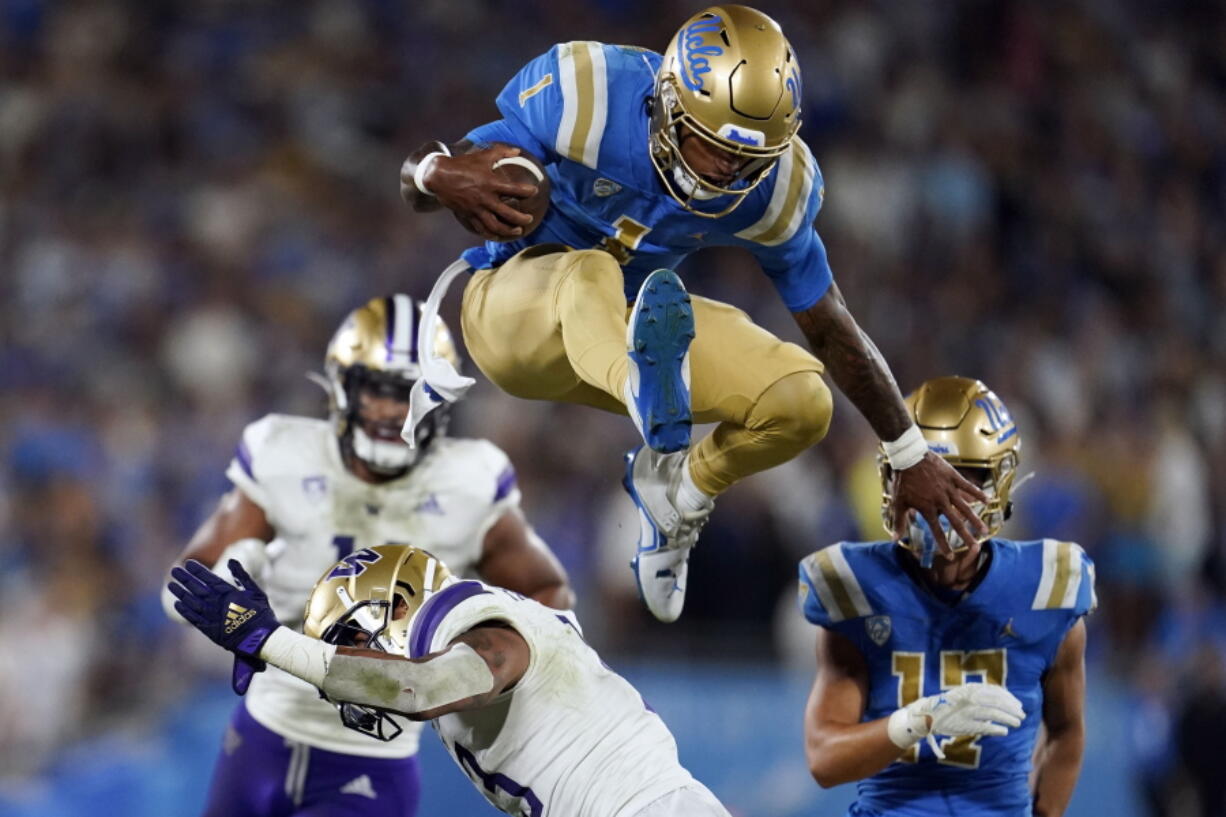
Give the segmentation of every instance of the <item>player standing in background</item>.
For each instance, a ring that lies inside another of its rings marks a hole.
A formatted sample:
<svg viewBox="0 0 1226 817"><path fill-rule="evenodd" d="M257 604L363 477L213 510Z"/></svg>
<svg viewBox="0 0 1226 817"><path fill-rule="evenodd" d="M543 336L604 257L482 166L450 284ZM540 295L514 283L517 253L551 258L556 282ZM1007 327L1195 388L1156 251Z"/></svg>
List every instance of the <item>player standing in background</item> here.
<svg viewBox="0 0 1226 817"><path fill-rule="evenodd" d="M347 721L376 732L392 711L416 720L431 719L445 746L477 789L497 808L516 817L730 817L712 793L679 764L675 739L628 681L613 672L585 642L574 619L510 591L471 581L458 581L429 552L400 544L355 551L326 572L310 595L304 635L280 626L259 587L236 564L240 590L193 561L172 571L176 608L205 634L242 660L264 660L316 685L330 700L340 702Z"/></svg>
<svg viewBox="0 0 1226 817"><path fill-rule="evenodd" d="M487 377L508 393L524 398L572 402L630 414L647 443L628 455L624 483L639 511L641 529L635 567L640 594L655 617L672 622L682 611L689 552L718 495L751 474L787 461L826 435L833 402L821 375L825 368L882 439L894 468L897 517L913 508L934 524L943 513L966 541L979 527L966 502L982 498L978 490L925 448L885 361L851 315L833 279L823 244L812 225L825 195L821 172L799 133L802 92L796 56L774 20L746 6L721 5L699 12L682 26L662 56L641 48L586 42L562 43L526 65L496 98L502 119L476 128L452 146L430 141L410 156L401 169L401 193L418 212L449 208L491 240L462 256L475 271L463 295L462 322L467 350ZM817 355L774 337L733 306L687 294L673 269L690 253L710 245L749 249L778 290ZM533 186L513 184L492 170L494 162L523 150L545 163L552 190L549 212L529 237L520 226L532 221L501 198L532 195ZM712 433L690 449L690 421L720 423Z"/></svg>
<svg viewBox="0 0 1226 817"><path fill-rule="evenodd" d="M447 558L463 574L473 573L561 609L574 603L563 568L521 515L514 469L505 454L489 441L446 437L447 412L433 414L418 429L417 447L411 449L400 438L412 384L419 375L416 324L421 309L405 294L373 299L349 315L328 345L325 361L331 420L272 414L248 426L226 473L235 486L198 530L180 558L215 566L234 558L265 581L280 619L293 627L302 622L304 600L326 566L358 549L386 542L412 540ZM252 677L260 662L235 662L235 691L249 691L234 713L215 767L205 817L270 817L283 815L412 817L421 789L417 754L420 727L413 724L385 743L344 728L335 710L310 685L276 669ZM449 332L440 324L434 352L459 364ZM173 614L173 597L165 595L168 614Z"/></svg>
<svg viewBox="0 0 1226 817"><path fill-rule="evenodd" d="M1083 750L1085 615L1094 608L1094 565L1077 544L1052 540L1018 542L995 537L1010 511L1020 443L1015 424L1001 401L978 380L945 376L925 383L906 401L930 448L982 486L989 499L977 508L990 534L984 541L967 543L951 536L954 554L939 553L924 523L913 524L906 544L890 542L832 545L801 562L801 603L806 619L819 626L817 644L818 673L805 714L806 752L812 774L823 787L859 780L859 796L848 815L1059 816L1068 806L1079 773ZM889 506L890 468L883 461L884 506ZM1040 723L1044 729L1038 753L1034 752Z"/></svg>

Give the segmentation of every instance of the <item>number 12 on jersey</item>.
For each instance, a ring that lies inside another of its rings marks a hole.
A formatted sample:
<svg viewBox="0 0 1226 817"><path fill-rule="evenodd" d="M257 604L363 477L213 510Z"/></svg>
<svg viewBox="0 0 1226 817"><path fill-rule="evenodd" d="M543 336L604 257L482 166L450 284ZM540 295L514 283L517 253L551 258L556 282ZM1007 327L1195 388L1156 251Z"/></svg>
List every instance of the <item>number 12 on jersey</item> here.
<svg viewBox="0 0 1226 817"><path fill-rule="evenodd" d="M978 676L985 683L1005 686L1007 671L1007 651L1003 648L977 651L944 651L940 652L941 690L948 689L968 682L970 676ZM923 697L922 685L924 677L925 654L920 652L897 652L892 653L892 673L899 678L898 704L900 708ZM959 736L942 739L939 744L947 756L937 761L942 764L972 769L978 768L982 749L976 736ZM904 762L917 763L919 746L915 745L905 751L899 759Z"/></svg>

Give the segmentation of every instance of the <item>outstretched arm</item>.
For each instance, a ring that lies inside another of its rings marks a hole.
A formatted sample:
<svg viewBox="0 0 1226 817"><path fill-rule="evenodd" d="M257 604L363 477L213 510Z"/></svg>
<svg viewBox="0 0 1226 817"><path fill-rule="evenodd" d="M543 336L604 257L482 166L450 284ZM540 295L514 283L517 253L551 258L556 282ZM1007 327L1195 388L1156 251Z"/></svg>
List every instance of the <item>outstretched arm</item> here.
<svg viewBox="0 0 1226 817"><path fill-rule="evenodd" d="M172 569L169 591L176 598L175 609L193 626L258 672L265 661L321 689L331 700L356 703L402 713L420 721L462 709L478 708L519 681L528 667L530 653L526 640L507 625L495 621L485 622L453 639L447 649L415 660L363 648L339 647L293 631L278 622L263 591L235 559L228 563L238 586L226 582L196 560ZM241 684L235 679L235 691L242 695L251 676L247 673Z"/></svg>
<svg viewBox="0 0 1226 817"><path fill-rule="evenodd" d="M313 678L304 678L317 685L329 699L360 704L401 713L416 721L430 720L452 712L481 708L518 682L527 669L530 653L527 643L514 629L496 622L487 622L467 631L452 641L447 650L412 660L380 651L353 647L337 647L318 684ZM288 667L279 663L278 645L273 644L265 660L294 674L297 662L287 660ZM329 646L309 638L321 647Z"/></svg>
<svg viewBox="0 0 1226 817"><path fill-rule="evenodd" d="M489 530L484 537L482 555L476 566L478 574L488 583L520 593L548 606L558 609L569 609L573 607L575 599L565 570L548 546L535 532L518 508L509 508Z"/></svg>
<svg viewBox="0 0 1226 817"><path fill-rule="evenodd" d="M1037 754L1034 814L1038 817L1060 817L1068 806L1078 778L1084 749L1084 717L1085 679L1084 658L1086 635L1084 620L1079 620L1070 630L1059 648L1055 661L1043 681L1044 706L1043 719L1046 736Z"/></svg>
<svg viewBox="0 0 1226 817"><path fill-rule="evenodd" d="M810 308L793 314L817 356L826 366L833 380L887 445L919 434L910 417L892 373L878 349L852 316L837 285L832 282L827 292ZM912 508L926 518L940 547L949 550L937 516L943 513L964 542L974 542L983 526L967 502L987 500L979 488L959 475L953 467L926 449L921 436L918 441L924 452L911 463L895 469L893 528L895 536L903 536L907 530L906 516Z"/></svg>

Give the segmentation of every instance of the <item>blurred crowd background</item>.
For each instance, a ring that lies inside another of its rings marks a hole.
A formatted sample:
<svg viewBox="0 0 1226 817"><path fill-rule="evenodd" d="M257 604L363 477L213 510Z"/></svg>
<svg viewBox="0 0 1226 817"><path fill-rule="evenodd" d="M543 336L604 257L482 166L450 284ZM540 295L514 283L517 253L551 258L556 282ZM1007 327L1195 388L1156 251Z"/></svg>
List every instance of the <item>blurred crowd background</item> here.
<svg viewBox="0 0 1226 817"><path fill-rule="evenodd" d="M343 314L375 294L404 290L423 298L435 276L472 238L448 216L416 217L397 198L401 159L428 137L452 139L495 116L493 96L521 65L559 40L593 39L659 48L698 5L667 0L416 0L0 1L0 652L0 780L33 780L72 742L182 707L199 673L221 675L225 662L165 620L156 597L165 568L228 485L222 473L244 425L269 411L321 414L322 394L306 379ZM1129 767L1117 770L1155 816L1226 812L1226 510L1226 5L1210 2L770 2L759 6L782 22L804 68L804 135L822 166L828 192L818 225L849 306L889 360L904 392L931 376L954 373L982 378L1002 396L1022 425L1024 484L1007 535L1078 540L1097 563L1101 607L1090 623L1091 671L1125 689ZM517 462L528 515L569 569L593 643L614 657L812 667L811 634L793 607L796 560L837 539L882 539L873 435L841 397L828 439L794 463L748 481L722 498L694 559L686 615L666 628L640 611L626 565L638 531L619 487L620 453L636 439L630 422L590 410L514 401L484 382L460 410L455 433L492 438ZM788 340L801 335L748 254L706 250L682 270L692 291L733 302Z"/></svg>

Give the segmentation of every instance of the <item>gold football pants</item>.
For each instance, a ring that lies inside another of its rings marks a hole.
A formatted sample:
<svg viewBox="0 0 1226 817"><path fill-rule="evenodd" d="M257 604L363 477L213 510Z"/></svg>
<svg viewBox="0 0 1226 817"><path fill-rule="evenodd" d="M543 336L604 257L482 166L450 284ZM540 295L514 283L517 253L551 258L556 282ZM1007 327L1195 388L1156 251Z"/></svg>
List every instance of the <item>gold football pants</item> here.
<svg viewBox="0 0 1226 817"><path fill-rule="evenodd" d="M627 374L626 330L629 311L624 296L622 271L612 255L599 250L569 250L561 245L543 245L524 250L497 268L476 271L463 295L461 323L468 352L484 374L507 393L521 398L579 403L624 414L623 389ZM791 459L826 435L832 412L832 397L822 378L823 365L797 344L784 342L751 321L744 311L714 300L692 296L696 336L690 348L692 412L696 423L719 422L715 430L691 449L691 477L707 495L718 495L741 479Z"/></svg>

